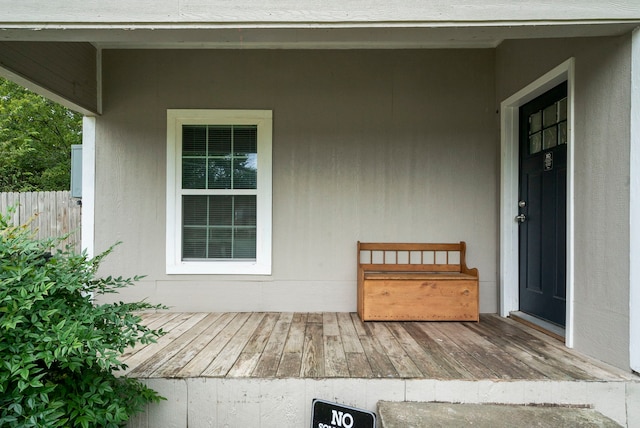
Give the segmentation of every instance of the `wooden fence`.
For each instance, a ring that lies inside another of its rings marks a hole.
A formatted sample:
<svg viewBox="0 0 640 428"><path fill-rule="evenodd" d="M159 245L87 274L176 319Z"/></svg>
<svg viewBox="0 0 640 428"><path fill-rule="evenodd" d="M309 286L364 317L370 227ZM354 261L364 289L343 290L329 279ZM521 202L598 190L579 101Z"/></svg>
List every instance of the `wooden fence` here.
<svg viewBox="0 0 640 428"><path fill-rule="evenodd" d="M6 215L11 206L15 209L11 219L14 225L30 223L31 229L35 231L38 238L44 238L59 237L69 234L69 238L60 245L71 245L75 252L81 252L81 206L78 199L71 198L69 191L53 191L49 192L0 192L0 212Z"/></svg>

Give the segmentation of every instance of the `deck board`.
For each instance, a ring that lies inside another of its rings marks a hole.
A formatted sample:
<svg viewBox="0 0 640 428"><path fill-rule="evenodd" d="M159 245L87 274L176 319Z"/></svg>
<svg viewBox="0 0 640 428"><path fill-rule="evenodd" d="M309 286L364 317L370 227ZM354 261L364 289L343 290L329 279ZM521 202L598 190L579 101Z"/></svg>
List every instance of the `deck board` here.
<svg viewBox="0 0 640 428"><path fill-rule="evenodd" d="M322 322L311 322L311 316L310 318L305 330L305 339L303 349L300 376L304 378L324 377L324 352L322 328Z"/></svg>
<svg viewBox="0 0 640 428"><path fill-rule="evenodd" d="M293 318L293 313L281 313L276 323L266 344L265 348L253 373L254 377L273 377L277 374L278 368L282 355L286 341L286 337L288 336Z"/></svg>
<svg viewBox="0 0 640 428"><path fill-rule="evenodd" d="M303 313L295 313L292 320L287 337L285 341L277 371L276 376L281 378L298 377L302 366L302 358L304 346L306 324L307 322L307 314Z"/></svg>
<svg viewBox="0 0 640 428"><path fill-rule="evenodd" d="M155 343L126 350L120 360L129 366L122 374L138 378L182 378L205 377L240 378L382 378L458 380L502 379L507 380L618 380L625 378L625 373L567 348L560 342L528 327L496 315L482 315L480 323L466 322L362 322L354 313L155 313L143 315L144 323L154 329L161 328L168 332Z"/></svg>
<svg viewBox="0 0 640 428"><path fill-rule="evenodd" d="M323 341L324 355L325 377L349 377L349 372L347 360L339 327L336 313L323 313Z"/></svg>

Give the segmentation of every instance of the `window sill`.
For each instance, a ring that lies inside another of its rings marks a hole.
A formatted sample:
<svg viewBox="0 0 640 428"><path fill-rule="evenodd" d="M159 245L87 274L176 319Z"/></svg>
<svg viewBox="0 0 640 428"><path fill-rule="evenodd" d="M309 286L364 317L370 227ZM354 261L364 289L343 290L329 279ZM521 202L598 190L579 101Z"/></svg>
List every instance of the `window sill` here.
<svg viewBox="0 0 640 428"><path fill-rule="evenodd" d="M171 275L271 275L271 266L263 263L262 264L255 261L249 262L182 262L175 264L168 264L166 267L166 274Z"/></svg>

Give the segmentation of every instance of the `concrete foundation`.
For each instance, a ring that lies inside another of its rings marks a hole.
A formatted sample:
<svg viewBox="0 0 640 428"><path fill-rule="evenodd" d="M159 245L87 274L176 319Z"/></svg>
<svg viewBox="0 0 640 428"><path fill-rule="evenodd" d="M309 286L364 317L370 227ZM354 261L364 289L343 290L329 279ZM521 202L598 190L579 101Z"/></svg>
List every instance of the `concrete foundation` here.
<svg viewBox="0 0 640 428"><path fill-rule="evenodd" d="M257 379L187 378L183 379L147 379L142 381L166 397L166 401L148 406L146 412L136 416L129 424L129 428L145 428L256 427L304 427L310 425L312 399L317 398L375 412L380 401L399 402L406 401L421 402L494 403L519 405L542 404L589 407L622 426L640 427L639 402L640 384L635 381L584 382L580 381L447 381L423 379Z"/></svg>

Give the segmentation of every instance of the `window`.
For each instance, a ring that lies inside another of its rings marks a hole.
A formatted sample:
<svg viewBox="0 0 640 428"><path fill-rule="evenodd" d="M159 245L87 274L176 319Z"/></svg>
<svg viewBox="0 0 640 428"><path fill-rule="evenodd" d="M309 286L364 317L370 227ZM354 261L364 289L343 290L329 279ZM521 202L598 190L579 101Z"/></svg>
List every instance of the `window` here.
<svg viewBox="0 0 640 428"><path fill-rule="evenodd" d="M271 158L272 115L269 110L167 110L167 274L271 274Z"/></svg>
<svg viewBox="0 0 640 428"><path fill-rule="evenodd" d="M564 97L544 107L538 109L529 115L528 122L529 154L533 155L542 151L547 150L560 145L567 144L567 96ZM564 92L566 95L566 86L563 86Z"/></svg>

